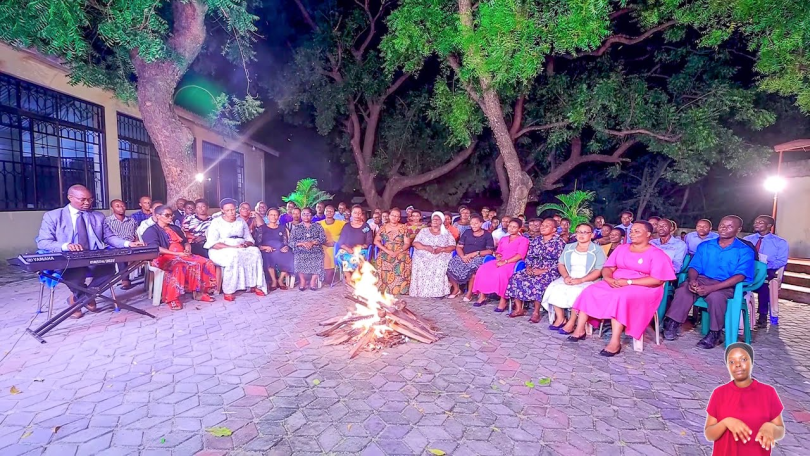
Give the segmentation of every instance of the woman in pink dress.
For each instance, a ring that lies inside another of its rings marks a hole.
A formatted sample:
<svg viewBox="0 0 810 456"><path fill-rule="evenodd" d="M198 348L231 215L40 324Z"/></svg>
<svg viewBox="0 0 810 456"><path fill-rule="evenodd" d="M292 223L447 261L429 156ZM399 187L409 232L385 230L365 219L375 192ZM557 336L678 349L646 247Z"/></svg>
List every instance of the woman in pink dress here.
<svg viewBox="0 0 810 456"><path fill-rule="evenodd" d="M510 278L514 272L515 264L526 257L530 240L519 233L523 223L519 219L515 218L508 223L507 235L501 238L495 254L495 261L488 261L479 267L473 286L473 293L480 293L479 298L472 306L479 307L484 305L487 293L496 293L500 298L499 306L493 311L502 313L506 308L505 292Z"/></svg>
<svg viewBox="0 0 810 456"><path fill-rule="evenodd" d="M605 263L602 272L603 280L585 289L575 301L573 309L579 312L574 329L573 324L573 316L566 326L559 331L563 333L572 333L567 340L576 342L585 338L585 327L589 318L598 319L611 319L612 335L608 344L599 354L611 358L621 351L621 338L622 330L635 339L641 338L658 307L662 298L664 282L676 279L671 261L665 252L649 243L653 232L652 226L646 221L634 222L629 231L631 243L618 246Z"/></svg>

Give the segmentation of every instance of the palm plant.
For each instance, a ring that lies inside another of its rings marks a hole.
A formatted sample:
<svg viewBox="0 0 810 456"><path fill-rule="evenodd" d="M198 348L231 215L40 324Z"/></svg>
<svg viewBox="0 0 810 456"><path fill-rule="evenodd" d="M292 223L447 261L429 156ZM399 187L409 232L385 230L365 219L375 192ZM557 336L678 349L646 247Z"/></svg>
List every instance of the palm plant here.
<svg viewBox="0 0 810 456"><path fill-rule="evenodd" d="M561 203L547 203L542 205L537 208L537 216L541 215L545 210L552 210L557 212L563 217L571 220L571 230L573 231L579 223L589 222L592 216L592 212L590 206L591 201L596 197L595 192L591 191L574 190L573 192L555 196Z"/></svg>
<svg viewBox="0 0 810 456"><path fill-rule="evenodd" d="M282 197L283 202L293 202L300 208L304 208L306 207L313 208L317 203L331 200L334 196L323 191L317 188L317 180L312 178L304 178L297 182L295 190L287 196Z"/></svg>

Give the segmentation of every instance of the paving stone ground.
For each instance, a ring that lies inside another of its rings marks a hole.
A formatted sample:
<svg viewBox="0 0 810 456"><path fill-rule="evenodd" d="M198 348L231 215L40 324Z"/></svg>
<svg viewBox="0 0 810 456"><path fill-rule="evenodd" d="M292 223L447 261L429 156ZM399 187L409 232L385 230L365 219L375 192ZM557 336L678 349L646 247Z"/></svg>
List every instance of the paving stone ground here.
<svg viewBox="0 0 810 456"><path fill-rule="evenodd" d="M492 306L474 309L459 300L409 300L409 305L443 330L444 338L432 345L411 343L348 360L348 346L326 347L316 334L318 321L346 312L341 289L275 292L268 297L239 296L235 302L194 303L177 312L152 307L136 290L118 293L158 316L154 320L132 313L102 313L67 322L47 335L44 346L22 332L32 319L40 285L28 280L1 286L0 356L11 350L0 364L0 455L273 455L277 454L396 455L427 454L431 448L453 455L699 455L712 453L702 434L705 406L713 388L728 380L720 348L708 351L694 348L699 336L694 332L656 347L648 335L642 354L626 343L620 355L608 360L597 355L605 342L591 339L573 345L540 326L492 312ZM773 454L810 455L810 306L782 303L781 325L755 333L755 377L776 387L785 405L787 436ZM215 437L205 430L224 426L234 431L230 437ZM67 293L60 287L56 297L60 309ZM550 384L541 386L540 378L551 378Z"/></svg>

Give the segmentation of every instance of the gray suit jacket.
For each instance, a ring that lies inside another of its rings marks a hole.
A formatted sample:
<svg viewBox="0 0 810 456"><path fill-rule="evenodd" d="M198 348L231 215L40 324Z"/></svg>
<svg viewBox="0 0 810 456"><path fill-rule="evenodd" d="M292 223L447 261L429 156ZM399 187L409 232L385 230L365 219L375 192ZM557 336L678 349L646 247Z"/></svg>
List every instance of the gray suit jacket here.
<svg viewBox="0 0 810 456"><path fill-rule="evenodd" d="M74 230L70 210L66 207L50 211L44 215L37 239L37 248L51 252L61 252L63 244L73 242L74 236ZM87 214L88 229L93 231L97 239L115 248L122 248L126 246L126 241L115 235L106 224L102 213L90 210Z"/></svg>

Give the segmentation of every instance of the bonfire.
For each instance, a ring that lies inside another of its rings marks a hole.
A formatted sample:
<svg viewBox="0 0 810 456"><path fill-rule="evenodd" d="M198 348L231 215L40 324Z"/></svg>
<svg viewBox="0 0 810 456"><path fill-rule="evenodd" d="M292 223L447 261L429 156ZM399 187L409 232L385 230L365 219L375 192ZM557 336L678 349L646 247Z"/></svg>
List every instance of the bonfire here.
<svg viewBox="0 0 810 456"><path fill-rule="evenodd" d="M352 306L345 315L333 318L320 323L325 329L316 334L326 338L325 345L333 345L351 343L350 358L354 358L362 349L376 350L401 344L411 339L424 343L432 343L438 341L438 336L432 327L408 308L406 303L382 292L378 289L376 271L372 264L365 260L357 249L352 259L361 266L355 270L352 276L352 283L347 287L351 293L346 296Z"/></svg>

